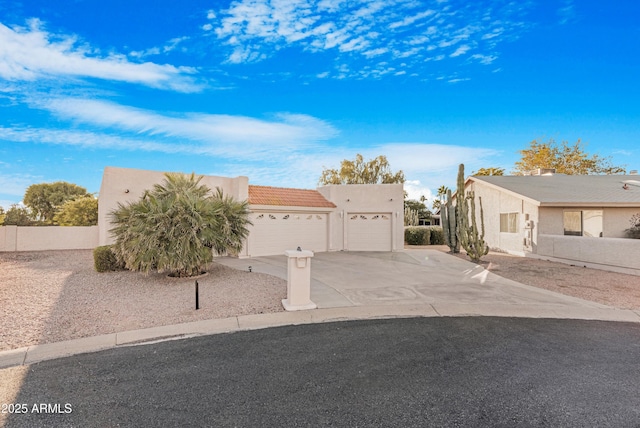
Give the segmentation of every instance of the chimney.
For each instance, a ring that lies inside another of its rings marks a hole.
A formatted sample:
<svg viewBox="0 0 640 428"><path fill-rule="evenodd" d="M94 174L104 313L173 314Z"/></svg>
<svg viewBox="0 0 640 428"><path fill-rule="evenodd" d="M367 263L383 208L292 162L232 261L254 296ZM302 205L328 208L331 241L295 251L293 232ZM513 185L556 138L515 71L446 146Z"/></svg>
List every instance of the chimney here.
<svg viewBox="0 0 640 428"><path fill-rule="evenodd" d="M541 176L545 175L547 176L555 174L556 170L552 168L538 168L530 171L524 175L535 176Z"/></svg>

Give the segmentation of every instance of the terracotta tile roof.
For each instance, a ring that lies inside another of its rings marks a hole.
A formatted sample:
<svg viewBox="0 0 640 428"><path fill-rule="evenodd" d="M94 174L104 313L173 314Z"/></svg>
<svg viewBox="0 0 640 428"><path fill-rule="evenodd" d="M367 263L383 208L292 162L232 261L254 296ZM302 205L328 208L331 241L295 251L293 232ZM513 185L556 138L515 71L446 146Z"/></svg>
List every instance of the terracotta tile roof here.
<svg viewBox="0 0 640 428"><path fill-rule="evenodd" d="M308 207L314 207L333 208L337 206L326 199L317 190L300 189L263 186L249 185L248 194L249 192L249 203L253 205L293 206Z"/></svg>

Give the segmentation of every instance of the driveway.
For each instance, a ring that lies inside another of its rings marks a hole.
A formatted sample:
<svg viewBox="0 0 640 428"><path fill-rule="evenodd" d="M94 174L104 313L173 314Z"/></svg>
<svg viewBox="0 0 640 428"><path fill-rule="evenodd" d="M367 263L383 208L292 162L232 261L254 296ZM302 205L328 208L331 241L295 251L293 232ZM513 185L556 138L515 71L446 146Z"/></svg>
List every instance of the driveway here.
<svg viewBox="0 0 640 428"><path fill-rule="evenodd" d="M436 250L424 249L412 249L395 252L334 252L316 253L311 260L311 300L321 308L361 306L400 305L405 304L490 306L543 307L559 310L566 309L588 309L607 308L607 306L529 286L498 276L477 265ZM230 258L216 259L219 263L239 269L266 273L287 279L287 259L284 255L244 259Z"/></svg>

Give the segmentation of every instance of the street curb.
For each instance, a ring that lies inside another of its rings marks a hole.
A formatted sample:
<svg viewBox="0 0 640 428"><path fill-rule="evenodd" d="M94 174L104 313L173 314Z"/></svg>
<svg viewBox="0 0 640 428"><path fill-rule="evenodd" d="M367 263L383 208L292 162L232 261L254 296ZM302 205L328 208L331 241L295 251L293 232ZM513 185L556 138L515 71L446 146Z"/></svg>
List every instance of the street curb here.
<svg viewBox="0 0 640 428"><path fill-rule="evenodd" d="M141 329L52 343L36 345L0 352L0 369L25 365L80 354L127 346L134 346L199 336L252 330L283 326L342 321L424 317L463 317L480 316L491 317L571 319L640 323L640 311L601 308L568 308L564 306L511 305L501 304L473 304L440 303L428 305L395 305L363 306L317 309L313 310L237 316L223 319L215 319Z"/></svg>

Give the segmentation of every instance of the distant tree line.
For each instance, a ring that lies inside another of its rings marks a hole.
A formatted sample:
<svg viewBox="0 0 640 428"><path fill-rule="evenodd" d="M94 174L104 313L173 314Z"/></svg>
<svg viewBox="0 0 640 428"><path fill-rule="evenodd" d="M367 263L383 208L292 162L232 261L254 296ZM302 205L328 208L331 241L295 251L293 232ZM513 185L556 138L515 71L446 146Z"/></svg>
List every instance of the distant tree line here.
<svg viewBox="0 0 640 428"><path fill-rule="evenodd" d="M98 199L93 195L87 192L86 188L70 183L62 181L51 183L34 184L28 187L23 198L24 207L14 203L6 212L0 207L0 225L37 226L57 225L62 226L88 226L97 225L98 217Z"/></svg>

